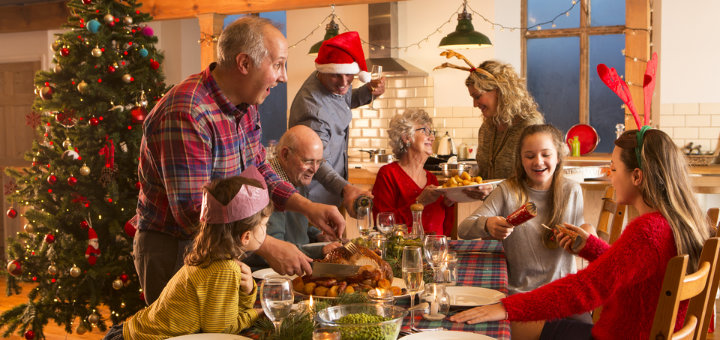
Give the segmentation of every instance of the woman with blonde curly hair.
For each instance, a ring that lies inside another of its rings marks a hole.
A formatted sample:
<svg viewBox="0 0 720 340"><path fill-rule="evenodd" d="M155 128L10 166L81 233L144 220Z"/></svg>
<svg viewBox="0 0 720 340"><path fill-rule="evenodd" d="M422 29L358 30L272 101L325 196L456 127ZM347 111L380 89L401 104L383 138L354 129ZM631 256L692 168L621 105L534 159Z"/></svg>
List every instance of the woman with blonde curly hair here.
<svg viewBox="0 0 720 340"><path fill-rule="evenodd" d="M537 108L537 104L527 89L525 80L518 75L511 65L494 60L488 60L476 67L462 55L449 49L440 54L448 58L454 57L463 60L470 67L464 67L445 63L435 69L449 67L469 71L470 74L465 81L474 106L482 111L483 123L479 129L477 152L478 175L487 179L507 178L513 175L517 144L520 136L526 126L544 123L544 118ZM472 190L468 189L464 191L473 198L485 199L493 188L489 184Z"/></svg>
<svg viewBox="0 0 720 340"><path fill-rule="evenodd" d="M374 196L373 213L377 214L381 212L393 212L396 218L396 223L412 226L412 218L409 206L417 202L424 205L422 222L425 234L449 235L452 225L452 207L454 203L435 190L439 184L436 176L424 169L425 162L432 153L432 145L435 138L432 132L432 120L426 111L419 109L407 109L404 114L394 116L389 123L388 133L391 147L398 161L385 165L379 169L372 192Z"/></svg>

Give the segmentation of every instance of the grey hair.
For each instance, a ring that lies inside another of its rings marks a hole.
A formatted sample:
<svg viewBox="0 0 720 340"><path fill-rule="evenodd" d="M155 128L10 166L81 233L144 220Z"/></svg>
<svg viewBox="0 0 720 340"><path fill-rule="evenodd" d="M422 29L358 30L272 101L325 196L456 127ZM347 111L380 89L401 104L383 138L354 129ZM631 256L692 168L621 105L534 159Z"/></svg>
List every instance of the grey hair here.
<svg viewBox="0 0 720 340"><path fill-rule="evenodd" d="M414 124L423 125L428 125L432 130L432 119L428 113L422 109L416 109L412 108L406 110L402 115L398 114L393 117L390 122L388 131L389 139L389 144L392 149L392 151L398 159L408 151L408 145L404 142L403 138L411 137L414 133Z"/></svg>
<svg viewBox="0 0 720 340"><path fill-rule="evenodd" d="M250 15L236 20L225 28L218 39L217 50L217 62L220 67L227 69L236 67L236 56L241 53L247 54L253 62L255 67L259 66L268 54L264 36L266 26L275 26L271 20Z"/></svg>

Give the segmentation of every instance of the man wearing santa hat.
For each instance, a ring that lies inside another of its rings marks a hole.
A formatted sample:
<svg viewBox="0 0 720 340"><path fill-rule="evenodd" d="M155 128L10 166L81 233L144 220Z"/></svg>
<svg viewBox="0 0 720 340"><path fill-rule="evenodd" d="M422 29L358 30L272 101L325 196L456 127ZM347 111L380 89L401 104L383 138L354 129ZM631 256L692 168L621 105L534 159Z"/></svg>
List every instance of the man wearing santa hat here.
<svg viewBox="0 0 720 340"><path fill-rule="evenodd" d="M361 42L357 32L351 31L336 36L323 42L319 50L315 63L316 70L306 80L296 95L291 106L288 124L290 127L301 124L312 128L321 138L324 148L324 157L327 161L317 171L309 188L309 199L314 202L338 205L342 202L346 209L353 215L352 201L362 193L371 197L371 193L354 186L348 182L348 143L349 127L352 117L351 109L370 103L373 98L382 95L385 91L385 77L371 81L367 68ZM354 90L351 85L356 74L365 85Z"/></svg>

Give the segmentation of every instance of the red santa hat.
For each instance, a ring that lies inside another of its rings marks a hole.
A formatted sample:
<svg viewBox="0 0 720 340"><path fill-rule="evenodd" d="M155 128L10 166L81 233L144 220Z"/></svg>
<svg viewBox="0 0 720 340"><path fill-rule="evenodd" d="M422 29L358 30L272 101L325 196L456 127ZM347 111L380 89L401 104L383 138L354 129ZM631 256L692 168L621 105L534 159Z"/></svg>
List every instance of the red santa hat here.
<svg viewBox="0 0 720 340"><path fill-rule="evenodd" d="M371 78L369 73L367 72L367 68L361 42L358 33L354 31L350 31L338 35L323 42L319 50L315 63L317 71L322 73L341 74L358 74L358 79L365 83L369 82Z"/></svg>
<svg viewBox="0 0 720 340"><path fill-rule="evenodd" d="M88 227L88 240L96 239L97 241L98 237L97 234L91 226L89 229Z"/></svg>

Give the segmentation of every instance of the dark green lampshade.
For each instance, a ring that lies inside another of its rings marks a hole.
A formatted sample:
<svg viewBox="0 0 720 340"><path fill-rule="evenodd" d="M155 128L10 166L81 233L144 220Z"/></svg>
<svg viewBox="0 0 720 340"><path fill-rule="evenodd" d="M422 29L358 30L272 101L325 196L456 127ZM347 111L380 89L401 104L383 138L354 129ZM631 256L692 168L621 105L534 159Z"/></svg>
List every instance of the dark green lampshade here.
<svg viewBox="0 0 720 340"><path fill-rule="evenodd" d="M324 41L334 37L339 34L339 26L332 19L326 26L326 33L323 39L312 46L309 51L307 55L317 55L321 46Z"/></svg>
<svg viewBox="0 0 720 340"><path fill-rule="evenodd" d="M458 23L455 31L444 37L440 42L439 47L446 49L458 49L479 48L488 47L492 45L489 38L485 35L474 30L472 23L471 15L466 12L458 14Z"/></svg>

